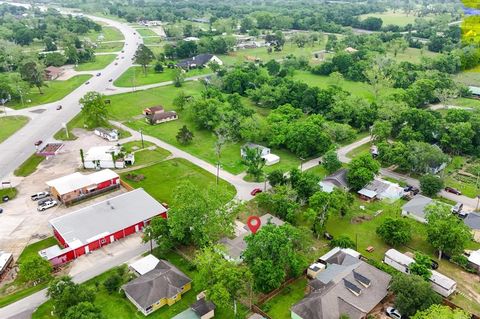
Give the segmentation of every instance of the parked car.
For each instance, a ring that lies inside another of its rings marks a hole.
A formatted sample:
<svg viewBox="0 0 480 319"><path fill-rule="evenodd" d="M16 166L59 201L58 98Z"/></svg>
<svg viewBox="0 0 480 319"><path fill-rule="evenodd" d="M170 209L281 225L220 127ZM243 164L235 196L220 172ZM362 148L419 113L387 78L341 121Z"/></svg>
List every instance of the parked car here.
<svg viewBox="0 0 480 319"><path fill-rule="evenodd" d="M395 308L391 307L387 307L386 311L385 311L388 316L395 319L401 319L402 317L402 316Z"/></svg>
<svg viewBox="0 0 480 319"><path fill-rule="evenodd" d="M332 235L327 232L325 232L323 236L326 240L333 240L334 238Z"/></svg>
<svg viewBox="0 0 480 319"><path fill-rule="evenodd" d="M40 206L48 202L54 200L50 197L49 197L42 199L38 201L38 206Z"/></svg>
<svg viewBox="0 0 480 319"><path fill-rule="evenodd" d="M2 198L2 202L8 202L10 199L9 195L4 195Z"/></svg>
<svg viewBox="0 0 480 319"><path fill-rule="evenodd" d="M434 270L438 269L439 265L438 262L432 259L430 259L431 261L431 269Z"/></svg>
<svg viewBox="0 0 480 319"><path fill-rule="evenodd" d="M109 79L109 82L112 82L113 80L114 79Z"/></svg>
<svg viewBox="0 0 480 319"><path fill-rule="evenodd" d="M458 213L458 217L462 219L464 219L468 216L470 212L466 211L461 211Z"/></svg>
<svg viewBox="0 0 480 319"><path fill-rule="evenodd" d="M90 84L90 81L88 81L84 84L86 85Z"/></svg>
<svg viewBox="0 0 480 319"><path fill-rule="evenodd" d="M41 145L43 142L42 140L39 140L35 142L34 145L37 146Z"/></svg>
<svg viewBox="0 0 480 319"><path fill-rule="evenodd" d="M259 188L256 188L252 190L250 194L253 196L256 196L257 194L262 192L263 191Z"/></svg>
<svg viewBox="0 0 480 319"><path fill-rule="evenodd" d="M124 53L124 50L122 50L121 53Z"/></svg>
<svg viewBox="0 0 480 319"><path fill-rule="evenodd" d="M39 206L38 206L37 210L39 211L43 211L50 208L55 206L57 205L57 201L53 200L49 201L48 201Z"/></svg>
<svg viewBox="0 0 480 319"><path fill-rule="evenodd" d="M118 65L118 63L116 61L114 65Z"/></svg>
<svg viewBox="0 0 480 319"><path fill-rule="evenodd" d="M456 203L452 208L452 210L451 208L452 213L457 214L461 212L463 208L463 203Z"/></svg>
<svg viewBox="0 0 480 319"><path fill-rule="evenodd" d="M49 192L48 192L42 191L44 192L40 192L33 195L31 195L31 199L34 201L48 197L50 195Z"/></svg>
<svg viewBox="0 0 480 319"><path fill-rule="evenodd" d="M56 109L57 110L61 110L62 109L62 105L58 105Z"/></svg>
<svg viewBox="0 0 480 319"><path fill-rule="evenodd" d="M3 213L3 209L1 207L0 210L0 214Z"/></svg>
<svg viewBox="0 0 480 319"><path fill-rule="evenodd" d="M456 195L462 195L462 193L458 190L452 187L445 187L445 189L443 189L447 192L452 193Z"/></svg>

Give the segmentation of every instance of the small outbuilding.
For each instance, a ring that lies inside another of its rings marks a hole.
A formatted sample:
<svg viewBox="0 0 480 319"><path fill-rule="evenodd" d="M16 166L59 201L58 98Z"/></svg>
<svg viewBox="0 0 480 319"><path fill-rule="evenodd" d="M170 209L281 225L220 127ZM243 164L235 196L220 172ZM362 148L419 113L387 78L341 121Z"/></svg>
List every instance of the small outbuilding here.
<svg viewBox="0 0 480 319"><path fill-rule="evenodd" d="M0 251L0 280L2 276L5 272L6 272L8 268L13 262L13 254L2 251Z"/></svg>
<svg viewBox="0 0 480 319"><path fill-rule="evenodd" d="M107 129L99 127L94 130L94 134L106 140L111 141L118 141L119 138L119 134L118 130L114 129Z"/></svg>
<svg viewBox="0 0 480 319"><path fill-rule="evenodd" d="M63 75L64 71L62 68L57 67L53 66L46 67L44 71L46 80L51 81L51 80L55 80L62 75Z"/></svg>

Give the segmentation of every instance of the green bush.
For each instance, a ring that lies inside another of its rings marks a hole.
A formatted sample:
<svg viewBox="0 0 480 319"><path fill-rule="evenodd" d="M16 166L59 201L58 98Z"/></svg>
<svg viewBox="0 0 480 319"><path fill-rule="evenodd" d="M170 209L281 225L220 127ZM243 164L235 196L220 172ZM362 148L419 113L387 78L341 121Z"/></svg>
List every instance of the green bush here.
<svg viewBox="0 0 480 319"><path fill-rule="evenodd" d="M117 274L113 274L105 280L104 284L103 284L107 291L110 293L117 292L120 287L122 283L122 278L121 276Z"/></svg>

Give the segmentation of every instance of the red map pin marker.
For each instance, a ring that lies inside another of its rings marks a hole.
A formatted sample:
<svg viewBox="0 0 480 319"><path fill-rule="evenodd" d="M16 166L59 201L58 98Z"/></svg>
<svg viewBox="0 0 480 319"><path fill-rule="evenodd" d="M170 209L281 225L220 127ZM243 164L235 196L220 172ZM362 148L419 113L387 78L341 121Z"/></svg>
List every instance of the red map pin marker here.
<svg viewBox="0 0 480 319"><path fill-rule="evenodd" d="M247 221L247 225L251 232L254 234L257 232L261 225L261 221L259 217L255 216L249 216Z"/></svg>

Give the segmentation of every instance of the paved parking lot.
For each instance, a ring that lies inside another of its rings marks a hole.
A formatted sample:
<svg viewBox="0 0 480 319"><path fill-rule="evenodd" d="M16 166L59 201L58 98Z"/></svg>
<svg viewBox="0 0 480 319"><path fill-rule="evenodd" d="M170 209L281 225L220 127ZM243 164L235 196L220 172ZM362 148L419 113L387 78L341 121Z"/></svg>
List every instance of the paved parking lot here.
<svg viewBox="0 0 480 319"><path fill-rule="evenodd" d="M0 204L4 211L0 216L0 250L12 252L16 259L25 246L38 240L53 235L47 220L60 216L99 201L116 196L126 190L122 189L91 199L68 208L62 205L47 210L42 212L37 212L37 202L31 201L30 196L34 193L47 190L46 181L70 174L81 169L81 162L79 152L80 147L86 150L90 147L95 146L109 145L113 143L104 140L87 131L79 130L73 133L80 138L76 140L67 142L59 155L48 159L41 163L37 171L31 175L24 178L11 176L8 180L18 189L18 197L9 202Z"/></svg>

